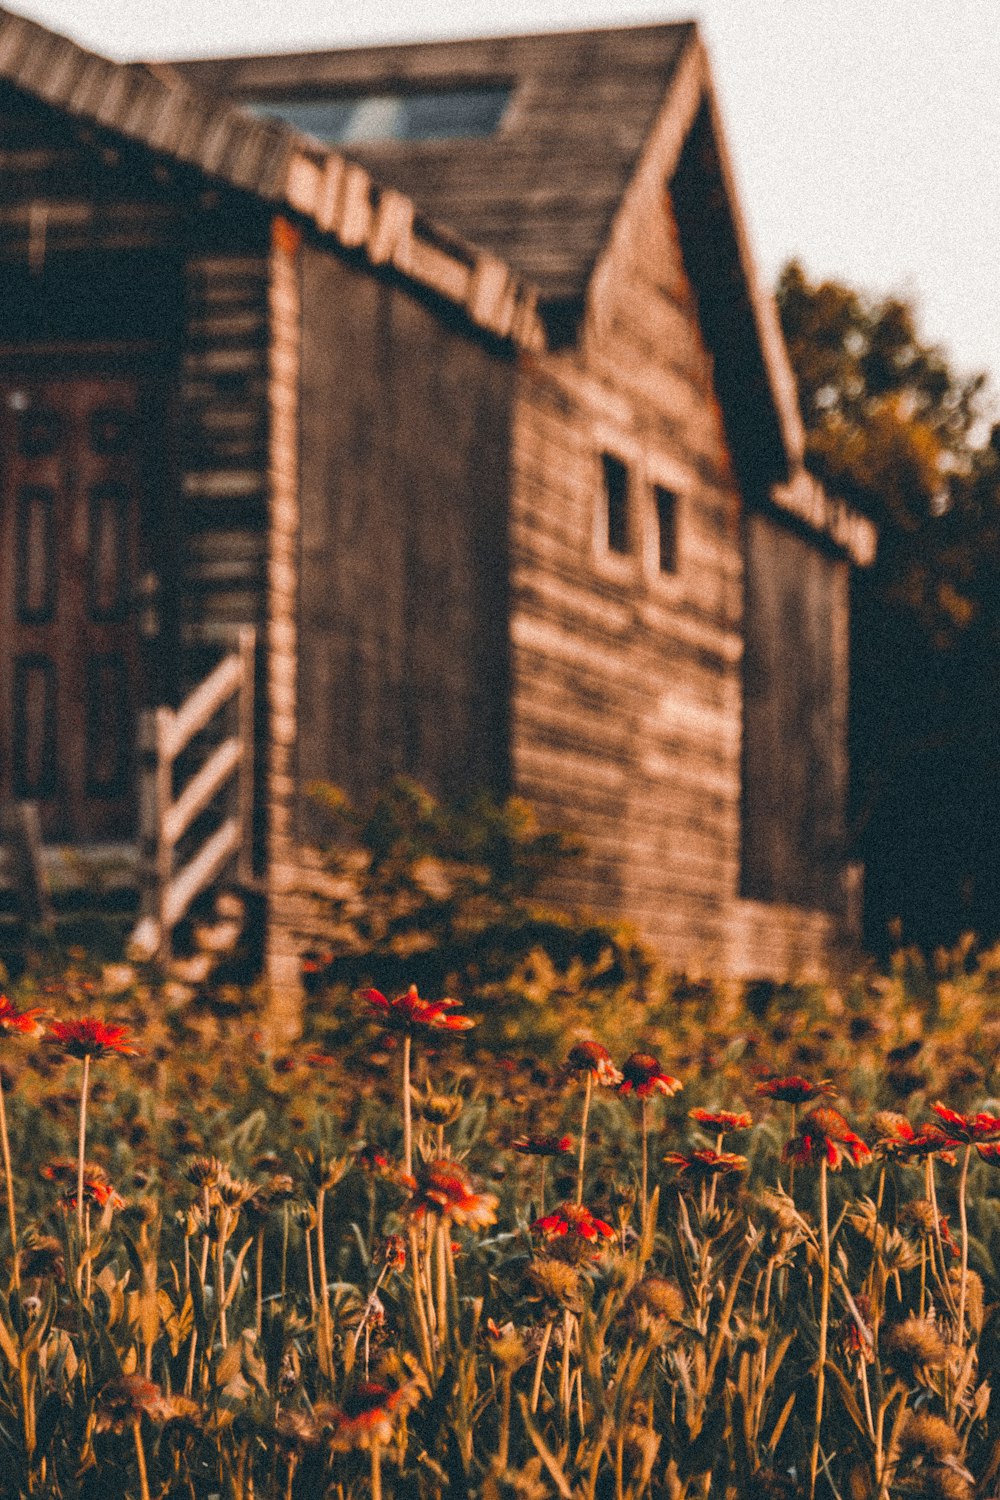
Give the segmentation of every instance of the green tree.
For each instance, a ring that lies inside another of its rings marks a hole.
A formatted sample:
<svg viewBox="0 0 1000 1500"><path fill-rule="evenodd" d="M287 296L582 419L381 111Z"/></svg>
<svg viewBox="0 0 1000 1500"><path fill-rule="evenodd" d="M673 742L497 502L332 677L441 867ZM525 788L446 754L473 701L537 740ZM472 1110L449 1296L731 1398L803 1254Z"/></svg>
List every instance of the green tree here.
<svg viewBox="0 0 1000 1500"><path fill-rule="evenodd" d="M1000 934L1000 734L1000 427L991 425L992 399L984 376L959 376L941 350L921 339L913 307L896 297L871 298L837 282L813 283L795 261L780 276L777 294L783 329L798 383L809 467L825 485L877 522L880 540L875 566L855 578L852 618L852 701L853 839L867 866L867 937L879 947L888 919L900 917L907 936L927 944L951 940L970 925L989 938Z"/></svg>

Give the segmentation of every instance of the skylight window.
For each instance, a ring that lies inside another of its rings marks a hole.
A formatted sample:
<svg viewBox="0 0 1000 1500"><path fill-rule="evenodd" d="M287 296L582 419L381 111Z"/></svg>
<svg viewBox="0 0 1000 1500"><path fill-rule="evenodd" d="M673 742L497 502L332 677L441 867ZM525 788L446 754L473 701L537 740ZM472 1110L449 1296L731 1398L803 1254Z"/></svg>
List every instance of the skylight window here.
<svg viewBox="0 0 1000 1500"><path fill-rule="evenodd" d="M484 87L346 97L311 97L246 101L245 106L257 115L279 119L329 144L345 145L385 141L422 141L488 137L495 133L510 99L510 87Z"/></svg>

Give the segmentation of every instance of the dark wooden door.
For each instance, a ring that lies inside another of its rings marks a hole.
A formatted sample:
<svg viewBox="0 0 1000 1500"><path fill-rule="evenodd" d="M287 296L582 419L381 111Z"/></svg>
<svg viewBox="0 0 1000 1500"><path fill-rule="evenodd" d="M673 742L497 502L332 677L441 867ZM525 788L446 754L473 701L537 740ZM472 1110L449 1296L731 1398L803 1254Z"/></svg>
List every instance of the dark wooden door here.
<svg viewBox="0 0 1000 1500"><path fill-rule="evenodd" d="M69 379L0 379L0 800L10 797L38 802L46 839L84 842L132 838L135 833L135 753L138 645L134 602L139 539L140 473L140 385L135 377L80 376Z"/></svg>

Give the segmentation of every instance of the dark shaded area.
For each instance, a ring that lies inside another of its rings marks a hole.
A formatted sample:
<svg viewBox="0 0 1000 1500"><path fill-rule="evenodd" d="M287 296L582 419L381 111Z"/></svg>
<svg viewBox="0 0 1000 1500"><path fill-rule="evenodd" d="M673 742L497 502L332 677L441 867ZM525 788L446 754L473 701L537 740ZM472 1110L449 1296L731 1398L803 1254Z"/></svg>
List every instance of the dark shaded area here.
<svg viewBox="0 0 1000 1500"><path fill-rule="evenodd" d="M455 798L482 789L502 797L509 785L508 544L509 438L513 367L508 358L456 332L404 291L355 270L333 256L307 246L303 253L301 609L299 648L299 772L301 833L315 838L316 808L303 794L314 780L334 781L363 804L396 773L414 776L440 796Z"/></svg>
<svg viewBox="0 0 1000 1500"><path fill-rule="evenodd" d="M794 904L843 914L843 814L846 778L843 714L838 682L836 611L847 586L847 563L828 555L765 515L751 513L745 517L745 620L741 894L753 899Z"/></svg>

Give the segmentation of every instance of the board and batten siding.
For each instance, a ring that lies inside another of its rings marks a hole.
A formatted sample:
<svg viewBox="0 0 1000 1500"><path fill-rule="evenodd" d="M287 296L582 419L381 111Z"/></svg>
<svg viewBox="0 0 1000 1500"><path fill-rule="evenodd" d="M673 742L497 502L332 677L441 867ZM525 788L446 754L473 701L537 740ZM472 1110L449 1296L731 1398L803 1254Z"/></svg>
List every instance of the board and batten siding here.
<svg viewBox="0 0 1000 1500"><path fill-rule="evenodd" d="M507 510L512 362L392 281L357 269L330 252L305 244L302 251L301 516L298 700L298 829L305 840L316 828L316 810L307 789L316 780L333 781L362 805L396 773L410 775L444 798L486 790L502 796L508 788Z"/></svg>
<svg viewBox="0 0 1000 1500"><path fill-rule="evenodd" d="M575 348L542 356L522 356L514 418L512 491L512 762L514 787L533 802L544 824L571 829L584 837L586 856L561 893L607 917L625 917L652 943L670 967L742 975L825 971L839 949L839 923L807 880L783 879L766 894L776 900L744 899L743 746L744 508L667 186L670 167L654 148L631 184L598 265ZM831 695L825 727L836 728L846 692L846 634L836 605L847 564L833 564L835 598L824 598L813 627L826 640L828 675L819 690ZM608 549L601 454L618 456L629 469L629 548L626 556ZM677 573L660 573L653 485L666 486L677 498ZM805 549L820 592L831 583L816 543L784 531L776 522L754 517L754 535L773 523L786 550ZM831 832L834 802L843 793L837 769L820 790L816 823ZM808 711L802 691L778 710Z"/></svg>

